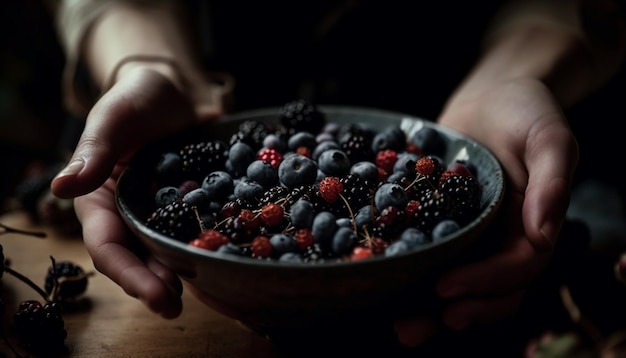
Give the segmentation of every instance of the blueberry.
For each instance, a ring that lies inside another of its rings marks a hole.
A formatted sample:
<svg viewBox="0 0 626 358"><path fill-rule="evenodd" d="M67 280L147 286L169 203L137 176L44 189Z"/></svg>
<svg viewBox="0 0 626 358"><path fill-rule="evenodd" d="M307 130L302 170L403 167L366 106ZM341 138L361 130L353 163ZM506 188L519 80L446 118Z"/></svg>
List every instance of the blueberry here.
<svg viewBox="0 0 626 358"><path fill-rule="evenodd" d="M312 234L316 242L324 247L330 244L330 242L337 228L336 221L336 216L330 212L326 211L320 211L314 218L312 225Z"/></svg>
<svg viewBox="0 0 626 358"><path fill-rule="evenodd" d="M365 205L358 210L355 216L355 222L356 226L360 228L361 227L370 223L373 222L376 212L375 208L370 205Z"/></svg>
<svg viewBox="0 0 626 358"><path fill-rule="evenodd" d="M319 167L326 175L333 176L341 177L346 175L349 173L351 166L350 160L345 152L341 150L337 149L331 149L321 153L318 159L318 163Z"/></svg>
<svg viewBox="0 0 626 358"><path fill-rule="evenodd" d="M400 235L399 240L406 242L409 248L414 248L431 242L428 237L425 233L418 229L414 227L409 227L404 230Z"/></svg>
<svg viewBox="0 0 626 358"><path fill-rule="evenodd" d="M461 226L457 222L451 219L444 219L435 225L431 233L432 239L435 242L442 239L447 236L459 230Z"/></svg>
<svg viewBox="0 0 626 358"><path fill-rule="evenodd" d="M298 249L298 245L296 240L294 236L286 233L275 233L270 238L270 243L272 247L272 251L278 258L285 253L290 252L296 252Z"/></svg>
<svg viewBox="0 0 626 358"><path fill-rule="evenodd" d="M300 147L304 147L308 148L312 153L317 145L317 141L315 137L312 133L304 131L305 132L300 132L296 133L289 138L287 144L288 142L288 148L292 151L296 151Z"/></svg>
<svg viewBox="0 0 626 358"><path fill-rule="evenodd" d="M299 254L295 252L286 252L286 253L281 254L277 261L284 262L302 262L303 260L302 256Z"/></svg>
<svg viewBox="0 0 626 358"><path fill-rule="evenodd" d="M415 145L421 149L423 153L427 153L430 155L443 155L445 151L445 142L443 136L435 129L430 127L424 126L413 134L410 139L410 142Z"/></svg>
<svg viewBox="0 0 626 358"><path fill-rule="evenodd" d="M201 188L205 190L210 200L220 200L225 198L229 195L233 193L234 185L232 176L228 173L224 171L214 171L205 177L201 184Z"/></svg>
<svg viewBox="0 0 626 358"><path fill-rule="evenodd" d="M168 181L175 180L179 175L182 169L182 160L178 153L170 152L166 152L161 155L155 169L158 177L166 182Z"/></svg>
<svg viewBox="0 0 626 358"><path fill-rule="evenodd" d="M233 255L242 256L242 254L240 246L236 244L229 242L221 246L215 251L219 253L224 253Z"/></svg>
<svg viewBox="0 0 626 358"><path fill-rule="evenodd" d="M192 206L194 206L203 211L206 208L210 205L210 200L208 194L204 189L200 187L193 190L184 195L182 199L185 203L186 202Z"/></svg>
<svg viewBox="0 0 626 358"><path fill-rule="evenodd" d="M392 243L388 246L385 249L384 255L387 257L397 256L405 253L410 251L409 243L405 241L399 240Z"/></svg>
<svg viewBox="0 0 626 358"><path fill-rule="evenodd" d="M313 205L310 201L303 199L298 199L295 203L291 205L290 212L290 217L292 224L296 229L303 228L311 228L313 223L314 217L314 209Z"/></svg>
<svg viewBox="0 0 626 358"><path fill-rule="evenodd" d="M376 134L372 141L372 150L376 153L382 150L388 149L393 150L397 152L401 152L405 150L407 138L405 132L400 128L396 126L391 126Z"/></svg>
<svg viewBox="0 0 626 358"><path fill-rule="evenodd" d="M246 201L255 201L262 197L265 191L263 186L257 182L250 180L243 180L238 182L234 189L234 193L236 198L245 200Z"/></svg>
<svg viewBox="0 0 626 358"><path fill-rule="evenodd" d="M244 175L249 164L256 159L256 155L254 151L251 146L245 143L240 141L233 144L230 148L228 154L227 165L230 172L235 176L239 176Z"/></svg>
<svg viewBox="0 0 626 358"><path fill-rule="evenodd" d="M158 207L163 207L175 201L181 197L181 191L177 187L169 186L158 189L155 195L155 205Z"/></svg>
<svg viewBox="0 0 626 358"><path fill-rule="evenodd" d="M339 227L333 236L332 241L332 246L331 248L334 255L339 256L345 255L350 253L357 243L357 239L356 235L350 227Z"/></svg>
<svg viewBox="0 0 626 358"><path fill-rule="evenodd" d="M379 210L382 210L387 207L392 206L401 209L405 207L409 200L407 194L401 185L393 183L384 183L376 190L374 199L376 208Z"/></svg>
<svg viewBox="0 0 626 358"><path fill-rule="evenodd" d="M278 174L277 169L268 162L263 161L259 160L254 160L248 167L246 171L246 175L248 179L255 181L262 185L266 190L274 186L278 183Z"/></svg>
<svg viewBox="0 0 626 358"><path fill-rule="evenodd" d="M416 154L408 152L403 152L398 154L398 158L393 167L393 172L402 172L406 174L408 178L413 178L415 175L415 163L419 160L420 156Z"/></svg>
<svg viewBox="0 0 626 358"><path fill-rule="evenodd" d="M340 150L341 148L339 144L335 141L326 141L319 143L312 152L311 158L317 161L319 160L319 156L324 152L331 149L335 149Z"/></svg>
<svg viewBox="0 0 626 358"><path fill-rule="evenodd" d="M362 161L360 162L354 163L350 169L350 173L357 175L362 178L367 180L372 183L377 183L379 180L379 174L377 166L373 162L367 161Z"/></svg>
<svg viewBox="0 0 626 358"><path fill-rule="evenodd" d="M266 148L275 149L280 152L282 153L287 150L287 143L281 139L278 135L272 134L268 134L263 140L263 147Z"/></svg>
<svg viewBox="0 0 626 358"><path fill-rule="evenodd" d="M298 154L293 154L285 157L279 166L278 171L279 181L285 186L289 188L293 188L305 185L309 185L315 183L317 176L317 172L318 168L315 162L311 159L305 156Z"/></svg>
<svg viewBox="0 0 626 358"><path fill-rule="evenodd" d="M338 217L336 221L337 227L345 227L352 228L352 221L350 218L346 217L340 217L339 219Z"/></svg>

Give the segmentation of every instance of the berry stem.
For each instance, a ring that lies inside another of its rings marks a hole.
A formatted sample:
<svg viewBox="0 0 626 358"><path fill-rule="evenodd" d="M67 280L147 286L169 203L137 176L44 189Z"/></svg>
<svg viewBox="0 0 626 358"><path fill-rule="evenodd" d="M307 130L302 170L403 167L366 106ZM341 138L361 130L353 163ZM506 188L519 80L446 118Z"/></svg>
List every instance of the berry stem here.
<svg viewBox="0 0 626 358"><path fill-rule="evenodd" d="M352 210L350 205L345 197L340 193L338 195L342 200L345 204L347 208L350 215L352 227L353 227L353 231L355 235L358 235L357 227L356 226L355 217Z"/></svg>
<svg viewBox="0 0 626 358"><path fill-rule="evenodd" d="M43 290L31 280L25 276L7 266L5 266L4 271L14 276L32 288L38 293L39 293L46 302L49 302L50 300L46 292Z"/></svg>
<svg viewBox="0 0 626 358"><path fill-rule="evenodd" d="M0 227L4 231L0 231L0 235L11 233L23 234L40 238L44 238L47 236L45 232L37 231L30 231L11 227L4 224L0 223Z"/></svg>

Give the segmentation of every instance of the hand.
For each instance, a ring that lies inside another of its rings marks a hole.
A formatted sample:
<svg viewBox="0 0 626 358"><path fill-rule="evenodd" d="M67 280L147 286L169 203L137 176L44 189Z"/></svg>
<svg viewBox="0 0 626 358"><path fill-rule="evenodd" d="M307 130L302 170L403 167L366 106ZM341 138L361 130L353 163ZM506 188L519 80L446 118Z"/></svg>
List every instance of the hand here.
<svg viewBox="0 0 626 358"><path fill-rule="evenodd" d="M438 122L471 137L489 148L502 164L506 178L506 199L501 208L501 217L506 219L503 245L484 259L459 266L444 274L436 283L436 292L444 301L441 323L423 318L412 318L397 323L395 328L400 342L408 346L417 346L430 338L441 325L453 329L462 329L470 325L489 323L514 314L521 304L525 290L542 272L547 266L569 204L571 180L578 161L578 146L561 109L548 89L541 82L523 79L492 87L484 91L462 91L448 105Z"/></svg>
<svg viewBox="0 0 626 358"><path fill-rule="evenodd" d="M223 114L219 103L199 103L188 98L197 98L197 91L188 92L177 88L167 77L157 71L135 68L129 68L113 87L98 101L89 114L81 137L67 167L60 172L52 183L52 193L63 198L75 198L75 209L82 226L85 245L97 269L122 287L127 294L140 300L152 310L166 318L176 318L182 311L182 283L176 275L158 262L154 257L139 255L130 248L135 246L135 240L118 213L114 197L116 181L127 162L135 151L150 141L203 121L209 120Z"/></svg>

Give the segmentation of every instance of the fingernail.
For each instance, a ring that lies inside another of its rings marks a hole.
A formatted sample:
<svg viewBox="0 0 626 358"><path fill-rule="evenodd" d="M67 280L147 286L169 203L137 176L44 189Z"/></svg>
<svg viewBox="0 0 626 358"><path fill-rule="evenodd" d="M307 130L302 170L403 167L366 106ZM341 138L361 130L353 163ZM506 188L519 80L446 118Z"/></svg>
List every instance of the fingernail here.
<svg viewBox="0 0 626 358"><path fill-rule="evenodd" d="M60 177L79 174L84 167L85 162L81 159L74 159L65 166L56 176L56 177Z"/></svg>

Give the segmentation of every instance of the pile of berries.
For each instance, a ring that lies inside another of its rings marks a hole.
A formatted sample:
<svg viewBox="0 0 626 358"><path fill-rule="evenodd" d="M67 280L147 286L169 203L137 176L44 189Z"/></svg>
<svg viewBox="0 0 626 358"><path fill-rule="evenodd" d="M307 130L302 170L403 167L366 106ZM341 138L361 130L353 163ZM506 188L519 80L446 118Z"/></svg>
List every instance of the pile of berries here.
<svg viewBox="0 0 626 358"><path fill-rule="evenodd" d="M316 106L301 99L285 104L276 121L271 123L250 120L243 122L229 140L209 139L162 153L154 169L152 191L154 208L146 221L147 226L167 236L200 248L258 259L298 262L319 262L357 260L379 255L397 255L437 241L460 229L478 216L481 206L482 187L477 180L475 166L467 160L457 160L445 164L446 140L440 132L426 125L409 136L399 126L391 125L380 132L364 123L341 124L330 122Z"/></svg>
<svg viewBox="0 0 626 358"><path fill-rule="evenodd" d="M45 275L44 290L29 278L10 267L5 257L2 246L0 244L0 279L5 273L15 277L29 286L42 297L42 300L30 299L20 302L15 313L13 314L12 329L22 348L28 352L37 356L55 357L64 355L67 351L65 344L67 333L63 317L63 304L78 300L83 295L87 288L89 273L85 273L80 266L70 261L56 261L51 257L51 263ZM41 232L34 232L13 228L0 223L2 230L0 234L13 233L29 235L44 238L45 234ZM4 325L1 325L0 330L6 343L18 357L17 348L13 347L4 331ZM7 307L1 299L0 304L3 318Z"/></svg>

